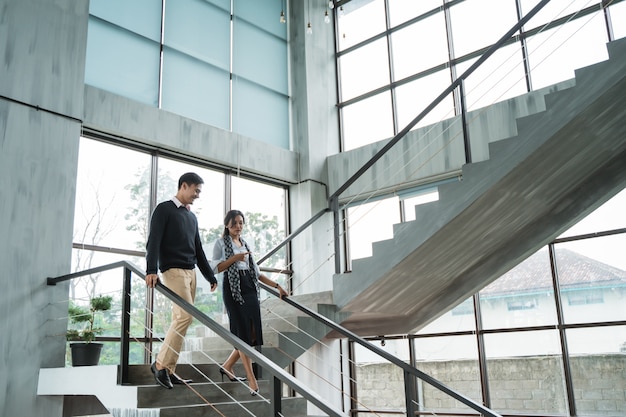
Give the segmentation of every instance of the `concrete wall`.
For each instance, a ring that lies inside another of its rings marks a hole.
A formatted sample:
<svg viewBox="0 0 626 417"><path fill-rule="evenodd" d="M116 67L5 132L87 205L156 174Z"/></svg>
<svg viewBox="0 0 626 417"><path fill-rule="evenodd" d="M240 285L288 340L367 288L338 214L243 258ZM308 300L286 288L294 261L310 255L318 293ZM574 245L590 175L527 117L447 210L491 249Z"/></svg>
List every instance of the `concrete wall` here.
<svg viewBox="0 0 626 417"><path fill-rule="evenodd" d="M461 122L459 116L411 131L392 148L341 195L340 201L347 201L364 199L370 196L402 190L458 174L465 161L465 156ZM549 93L567 88L574 85L574 80L569 80L561 83L492 105L486 108L468 112L469 135L471 147L472 161L477 162L489 159L489 143L515 136L517 134L516 119L545 110L544 96ZM392 139L387 139L349 151L332 155L327 159L329 192L333 193Z"/></svg>
<svg viewBox="0 0 626 417"><path fill-rule="evenodd" d="M568 413L561 359L558 355L504 359L492 359L488 361L488 376L490 385L491 409L501 413L518 413L560 415ZM626 380L623 375L626 370L626 355L608 355L571 356L574 396L578 415L617 416L626 414ZM402 371L394 365L384 364L364 364L357 366L358 401L366 406L380 410L389 409L398 410L404 408L404 381ZM481 403L479 378L477 361L453 361L419 362L417 368L477 402ZM426 383L419 383L420 403L423 409L437 412L448 411L468 411L467 407Z"/></svg>
<svg viewBox="0 0 626 417"><path fill-rule="evenodd" d="M293 185L291 227L297 227L326 205L326 155L338 151L338 138L332 27L323 23L323 3L314 22L317 37L304 37L305 7L297 1L290 10L292 80L292 151L285 150L169 113L84 84L84 75L89 1L69 0L0 0L0 200L1 218L0 223L0 263L2 267L0 305L2 340L0 344L0 371L5 376L0 382L0 416L60 416L62 411L62 399L35 395L39 368L64 366L66 322L57 319L67 315L67 286L47 287L45 278L70 273L78 148L81 129L90 129L156 147L183 153L221 166L236 168ZM300 253L328 255L317 248L326 247L331 232L326 219L298 239L295 257ZM297 274L297 279L311 278L308 285L301 286L300 292L330 288L333 268L329 262L329 272L307 270L306 265L320 265L307 257L294 266L305 272Z"/></svg>
<svg viewBox="0 0 626 417"><path fill-rule="evenodd" d="M226 167L235 167L248 172L258 174L289 183L297 183L298 173L298 161L297 154L291 151L239 135L134 101L127 98L87 85L84 90L84 127L132 140L136 142L184 154Z"/></svg>
<svg viewBox="0 0 626 417"><path fill-rule="evenodd" d="M63 398L36 397L39 368L63 366L64 360L66 322L52 319L67 316L67 288L46 286L46 277L64 274L70 271L71 247L79 134L82 105L88 2L69 0L0 0L0 267L0 318L0 416L61 416Z"/></svg>

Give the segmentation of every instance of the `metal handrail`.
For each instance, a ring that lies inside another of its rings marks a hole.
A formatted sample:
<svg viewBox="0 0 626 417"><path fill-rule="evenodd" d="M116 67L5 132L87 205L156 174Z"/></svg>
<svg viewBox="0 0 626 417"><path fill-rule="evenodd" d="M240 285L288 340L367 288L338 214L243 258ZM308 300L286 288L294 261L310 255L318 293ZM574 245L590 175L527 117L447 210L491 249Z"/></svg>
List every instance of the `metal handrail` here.
<svg viewBox="0 0 626 417"><path fill-rule="evenodd" d="M329 196L328 201L331 202L336 199L351 185L376 162L392 147L399 141L420 121L431 111L449 94L462 84L466 78L470 75L502 46L526 23L551 0L542 0L532 9L496 42L492 45L464 72L448 87L421 112L387 143L339 188Z"/></svg>
<svg viewBox="0 0 626 417"><path fill-rule="evenodd" d="M509 40L512 35L516 32L551 0L542 0L532 9L495 43L485 51L483 55L462 74L407 125L387 143L333 193L328 198L328 207L317 213L295 231L289 235L275 247L257 261L259 265L283 247L299 234L328 212L334 212L334 228L335 254L340 253L339 234L340 221L338 215L339 207L339 196L346 190L398 142L406 136L409 131L431 111L449 94L457 88L460 88L461 102L461 112L463 129L465 160L467 164L471 162L471 150L466 123L466 108L464 94L464 81L470 75L503 45ZM335 256L335 272L340 274L340 261L339 256Z"/></svg>
<svg viewBox="0 0 626 417"><path fill-rule="evenodd" d="M348 339L360 345L387 360L393 364L401 368L405 374L405 379L407 375L411 375L420 379L452 397L485 416L500 417L500 415L482 405L475 402L459 393L432 377L373 344L367 341L354 333L317 312L303 305L298 303L287 297L282 300L287 303L344 336ZM260 286L266 291L277 297L281 295L272 287L260 282ZM409 382L405 380L405 385ZM407 411L407 415L411 415Z"/></svg>
<svg viewBox="0 0 626 417"><path fill-rule="evenodd" d="M470 75L492 55L516 32L551 0L542 0L495 43L473 64L371 158L333 193L328 198L329 207L318 213L301 226L260 259L260 264L283 247L327 212L333 211L335 218L335 249L337 254L339 196L346 190L371 167L449 94L457 88L463 88L464 81ZM155 288L221 337L255 360L272 375L272 406L274 415L280 415L280 381L286 384L322 410L332 416L342 416L341 412L330 406L291 375L280 368L271 361L159 282ZM345 328L314 311L286 297L284 301L360 345L389 361L403 370L405 378L405 388L407 415L414 415L414 406L411 400L413 389L414 377L419 378L487 417L501 417L497 413L455 391L444 384L367 341ZM122 306L130 312L130 271L145 279L145 275L133 265L126 261L115 263L46 280L49 285L86 275L124 266L125 276L125 295ZM121 381L124 381L128 371L128 325L125 318L122 325ZM275 296L279 296L279 292L260 282L264 289ZM466 152L470 149L464 134ZM466 155L467 162L471 162L471 156ZM336 270L339 264L336 256Z"/></svg>
<svg viewBox="0 0 626 417"><path fill-rule="evenodd" d="M177 304L199 321L259 364L272 375L270 397L272 408L272 415L279 416L281 412L281 405L282 391L279 384L282 382L330 416L335 417L341 417L345 414L333 407L290 374L285 371L259 352L203 313L194 306L183 299L158 281L154 288L173 302ZM124 267L124 294L122 300L123 319L121 332L122 346L120 356L120 375L117 380L120 384L128 382L129 362L130 295L130 285L131 271L145 280L145 274L127 260L53 278L47 277L47 285L54 285L58 283L94 273Z"/></svg>
<svg viewBox="0 0 626 417"><path fill-rule="evenodd" d="M277 416L276 411L280 412L281 396L280 382L283 382L319 408L331 416L342 416L342 413L329 405L321 398L261 353L234 335L228 330L213 320L158 281L155 289L181 307L204 325L208 327L225 340L253 359L272 375L271 387L271 402ZM485 416L494 417L502 416L455 391L432 377L363 339L349 330L318 313L294 301L286 296L283 301L296 308L318 321L341 334L350 340L379 355L403 370L405 378L405 391L407 410L407 416L414 416L413 386L415 377L419 378ZM122 300L122 318L119 385L128 383L129 377L130 312L131 272L145 280L145 274L134 265L127 261L118 262L54 278L47 278L47 285L52 285L79 277L122 267L124 268L124 292ZM259 283L261 287L269 293L280 298L279 292L263 283Z"/></svg>

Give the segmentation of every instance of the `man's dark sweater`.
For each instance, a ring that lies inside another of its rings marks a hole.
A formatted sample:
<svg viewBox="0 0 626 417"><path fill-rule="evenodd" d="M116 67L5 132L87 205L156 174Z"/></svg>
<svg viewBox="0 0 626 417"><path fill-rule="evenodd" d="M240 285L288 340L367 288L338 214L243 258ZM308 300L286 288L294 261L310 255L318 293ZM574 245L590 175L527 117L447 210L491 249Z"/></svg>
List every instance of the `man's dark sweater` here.
<svg viewBox="0 0 626 417"><path fill-rule="evenodd" d="M179 209L173 201L169 200L161 203L156 207L152 215L148 240L146 247L147 274L157 274L157 267L162 273L172 268L194 269L196 264L206 279L212 283L218 283L203 250L199 234L196 216L182 205Z"/></svg>

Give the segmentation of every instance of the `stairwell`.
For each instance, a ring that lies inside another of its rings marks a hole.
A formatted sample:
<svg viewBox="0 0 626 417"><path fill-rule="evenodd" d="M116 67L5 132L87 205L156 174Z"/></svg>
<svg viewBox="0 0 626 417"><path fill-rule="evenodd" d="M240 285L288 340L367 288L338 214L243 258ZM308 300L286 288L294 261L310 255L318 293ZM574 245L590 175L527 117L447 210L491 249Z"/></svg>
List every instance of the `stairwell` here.
<svg viewBox="0 0 626 417"><path fill-rule="evenodd" d="M375 243L372 257L355 261L352 272L335 275L333 291L292 297L362 336L409 333L426 325L522 261L621 190L626 184L626 110L622 100L626 93L626 39L608 44L609 60L576 71L575 86L546 95L546 110L517 120L517 136L490 144L490 160L462 166L462 181L440 187L439 201L416 207L416 221L394 225L394 239ZM129 408L148 411L158 409L160 417L177 416L247 415L244 406L254 415L270 415L270 403L262 397L251 397L246 384L221 380L219 365L233 348L219 338L201 335L200 350L183 352L177 372L181 377L195 379L193 384L168 390L156 386L148 365L132 365L130 372L130 386L118 387L114 375L95 381L84 375L85 384L96 382L93 388L81 387L78 378L74 391L46 383L60 378L52 372L67 373L62 380L76 378L84 369L41 370L39 395L96 395L108 409L116 411L115 396L124 397ZM289 310L278 300L266 300L262 305L265 345L262 352L283 369L321 339L332 335L329 329L300 313ZM306 417L307 403L301 398L285 398L282 404L287 416ZM269 382L260 377L261 395L270 391ZM94 390L109 388L119 394L95 394ZM235 368L238 374L243 375L242 368Z"/></svg>
<svg viewBox="0 0 626 417"><path fill-rule="evenodd" d="M360 335L401 334L415 332L496 279L562 233L626 186L626 107L623 102L626 91L626 38L607 44L610 59L576 71L575 86L545 95L545 111L517 119L517 136L489 144L489 160L462 166L462 181L439 187L439 201L416 207L416 221L394 225L394 238L373 244L373 256L355 261L351 272L334 275L333 297L340 311L350 315L340 324Z"/></svg>

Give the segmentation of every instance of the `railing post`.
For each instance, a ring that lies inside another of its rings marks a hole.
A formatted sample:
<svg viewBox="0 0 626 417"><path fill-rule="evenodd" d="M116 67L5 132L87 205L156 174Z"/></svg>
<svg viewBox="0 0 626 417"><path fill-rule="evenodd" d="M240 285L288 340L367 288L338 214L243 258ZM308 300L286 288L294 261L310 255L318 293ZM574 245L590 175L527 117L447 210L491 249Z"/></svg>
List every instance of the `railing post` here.
<svg viewBox="0 0 626 417"><path fill-rule="evenodd" d="M335 274L341 274L341 256L340 233L340 216L339 209L338 196L335 196L330 199L330 208L333 212L334 232L334 241L335 263Z"/></svg>
<svg viewBox="0 0 626 417"><path fill-rule="evenodd" d="M417 410L418 412L415 396L416 391L415 386L416 377L409 372L405 370L404 373L405 391L406 413L407 417L415 417Z"/></svg>
<svg viewBox="0 0 626 417"><path fill-rule="evenodd" d="M465 97L465 86L464 88L465 79L461 79L459 86L459 95L461 111L461 115L463 138L464 142L465 158L465 163L468 164L472 162L472 158L468 125L467 120L467 113Z"/></svg>
<svg viewBox="0 0 626 417"><path fill-rule="evenodd" d="M270 387L271 403L271 415L274 417L282 417L282 384L279 378L272 376L271 381Z"/></svg>
<svg viewBox="0 0 626 417"><path fill-rule="evenodd" d="M128 384L129 380L129 355L130 333L130 321L131 299L131 270L124 266L123 292L122 295L122 308L120 346L120 371L118 375L118 384L121 385Z"/></svg>

